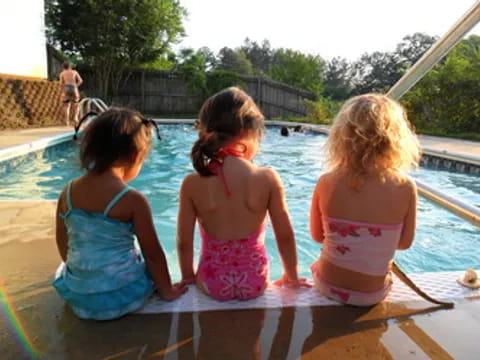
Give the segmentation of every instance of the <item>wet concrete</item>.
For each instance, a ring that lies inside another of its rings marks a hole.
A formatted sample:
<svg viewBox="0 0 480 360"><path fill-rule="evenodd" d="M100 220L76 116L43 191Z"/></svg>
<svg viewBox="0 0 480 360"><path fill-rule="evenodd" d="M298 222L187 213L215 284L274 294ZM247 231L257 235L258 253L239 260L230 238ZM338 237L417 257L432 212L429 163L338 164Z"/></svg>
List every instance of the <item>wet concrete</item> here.
<svg viewBox="0 0 480 360"><path fill-rule="evenodd" d="M140 359L327 359L478 359L478 335L480 331L480 299L463 300L452 310L444 310L422 301L406 303L383 303L371 308L339 307L313 307L224 311L146 315L128 315L118 320L102 322L79 320L58 296L49 283L60 259L56 251L54 236L54 219L55 201L1 201L0 207L0 289L2 296L0 316L0 359L7 359Z"/></svg>

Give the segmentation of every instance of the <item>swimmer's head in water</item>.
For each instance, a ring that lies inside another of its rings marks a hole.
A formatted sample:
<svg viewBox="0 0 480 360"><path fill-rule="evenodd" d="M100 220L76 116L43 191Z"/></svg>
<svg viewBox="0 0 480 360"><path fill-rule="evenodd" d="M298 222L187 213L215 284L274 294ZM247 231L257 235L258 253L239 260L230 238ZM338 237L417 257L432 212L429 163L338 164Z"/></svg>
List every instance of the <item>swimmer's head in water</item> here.
<svg viewBox="0 0 480 360"><path fill-rule="evenodd" d="M281 131L281 135L284 136L288 136L290 135L289 130L287 127L283 126L282 125Z"/></svg>
<svg viewBox="0 0 480 360"><path fill-rule="evenodd" d="M205 101L201 109L199 115L199 137L192 148L191 155L193 165L197 172L204 176L208 176L213 175L208 168L209 161L220 160L219 150L224 146L240 139L249 139L255 142L259 141L264 128L264 117L251 97L237 87L230 87L214 95ZM246 149L246 151L252 151L252 149Z"/></svg>
<svg viewBox="0 0 480 360"><path fill-rule="evenodd" d="M83 169L96 172L101 173L118 163L129 164L139 160L143 161L150 148L152 140L152 136L151 129L154 125L148 120L144 119L138 112L125 108L112 108L102 113L93 121L88 125L81 141L80 154L81 165Z"/></svg>

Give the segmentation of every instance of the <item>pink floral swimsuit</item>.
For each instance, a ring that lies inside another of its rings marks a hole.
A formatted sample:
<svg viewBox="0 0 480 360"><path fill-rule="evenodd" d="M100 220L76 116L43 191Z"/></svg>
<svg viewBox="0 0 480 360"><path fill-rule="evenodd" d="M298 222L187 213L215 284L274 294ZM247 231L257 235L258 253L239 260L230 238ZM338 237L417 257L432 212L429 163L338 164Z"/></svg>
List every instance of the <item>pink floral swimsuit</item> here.
<svg viewBox="0 0 480 360"><path fill-rule="evenodd" d="M197 279L211 297L223 301L234 299L245 300L254 298L262 294L267 285L269 274L268 259L265 246L265 221L258 230L246 238L226 241L218 239L208 234L200 223L200 231L202 239L201 255L197 273ZM232 196L223 172L223 163L216 161L210 161L209 168L215 175L220 176L227 195ZM240 151L234 147L239 144L247 148L242 143L235 143L220 149L219 153L223 156L227 155L244 158L245 151Z"/></svg>
<svg viewBox="0 0 480 360"><path fill-rule="evenodd" d="M265 238L265 224L262 224L261 228L246 238L228 241L220 240L206 233L201 225L200 228L202 243L201 256L197 272L197 278L202 284L209 295L218 300L222 301L236 299L245 300L257 297L262 294L267 284L269 268L266 250L264 242Z"/></svg>

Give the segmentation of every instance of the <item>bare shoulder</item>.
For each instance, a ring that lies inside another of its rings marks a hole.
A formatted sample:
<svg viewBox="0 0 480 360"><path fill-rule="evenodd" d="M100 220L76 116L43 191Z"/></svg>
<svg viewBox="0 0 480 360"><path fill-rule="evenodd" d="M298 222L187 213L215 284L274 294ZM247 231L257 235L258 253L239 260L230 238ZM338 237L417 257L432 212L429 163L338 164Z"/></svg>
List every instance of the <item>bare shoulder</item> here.
<svg viewBox="0 0 480 360"><path fill-rule="evenodd" d="M180 189L180 193L184 196L188 194L192 194L195 193L195 189L203 188L205 184L205 178L199 175L199 174L195 172L187 175L183 180Z"/></svg>
<svg viewBox="0 0 480 360"><path fill-rule="evenodd" d="M408 176L407 176L405 180L402 185L404 191L411 195L415 195L416 197L417 192L417 188L416 183L414 179Z"/></svg>
<svg viewBox="0 0 480 360"><path fill-rule="evenodd" d="M202 180L202 175L201 177L198 173L194 172L187 175L184 179L182 183L182 188L191 188L191 187L196 185L198 182Z"/></svg>
<svg viewBox="0 0 480 360"><path fill-rule="evenodd" d="M403 197L409 197L416 196L417 190L416 184L414 179L409 176L405 176L405 177L400 180L400 181L396 179L391 179L387 180L387 185L389 185L392 189L398 193Z"/></svg>
<svg viewBox="0 0 480 360"><path fill-rule="evenodd" d="M270 184L271 185L281 185L281 179L278 173L275 169L266 167L258 167L256 171L257 175L261 180L266 182Z"/></svg>
<svg viewBox="0 0 480 360"><path fill-rule="evenodd" d="M132 189L126 193L124 197L125 203L125 205L132 209L137 210L139 209L150 208L148 200L145 195L138 191L133 189Z"/></svg>
<svg viewBox="0 0 480 360"><path fill-rule="evenodd" d="M326 172L321 175L318 180L316 188L318 189L322 189L329 188L339 181L339 174L335 172Z"/></svg>

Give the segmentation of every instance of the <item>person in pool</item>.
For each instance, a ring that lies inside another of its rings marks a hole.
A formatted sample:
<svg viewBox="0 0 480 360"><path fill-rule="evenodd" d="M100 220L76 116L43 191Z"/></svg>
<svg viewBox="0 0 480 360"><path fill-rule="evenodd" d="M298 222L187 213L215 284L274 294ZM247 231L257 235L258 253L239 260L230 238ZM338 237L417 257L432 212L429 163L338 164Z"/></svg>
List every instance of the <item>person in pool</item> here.
<svg viewBox="0 0 480 360"><path fill-rule="evenodd" d="M304 279L299 279L297 273L297 257L294 234L290 221L281 180L273 169L257 167L251 162L259 150L259 143L263 129L263 116L251 98L240 89L232 87L215 94L204 103L199 114L200 123L198 140L194 144L190 154L196 173L186 176L181 187L177 231L177 247L183 283L197 283L204 292L217 300L250 299L261 295L268 284L269 268L265 244L265 230L267 213L271 219L285 274L275 283L293 286L307 286ZM193 264L194 227L198 220L202 240L200 261L195 271Z"/></svg>
<svg viewBox="0 0 480 360"><path fill-rule="evenodd" d="M310 228L313 239L323 245L320 257L311 267L315 284L321 294L344 303L361 306L373 305L383 300L391 289L390 264L397 249L402 250L410 247L414 238L416 220L417 194L415 182L403 172L418 164L419 148L417 138L410 128L405 112L400 104L384 95L368 94L352 98L346 102L334 121L327 142L329 171L321 176L313 193L310 215Z"/></svg>
<svg viewBox="0 0 480 360"><path fill-rule="evenodd" d="M126 185L138 175L151 145L153 121L144 119L137 113L128 109L112 108L99 115L97 119L89 124L81 141L80 160L85 174L69 182L58 200L56 226L56 240L59 253L63 263L53 284L61 297L67 301L76 315L85 319L105 320L120 317L141 307L156 289L165 300L175 299L185 292L186 288L178 284L172 285L164 253L157 238L149 204L144 195ZM133 245L136 238L140 246L141 252Z"/></svg>

